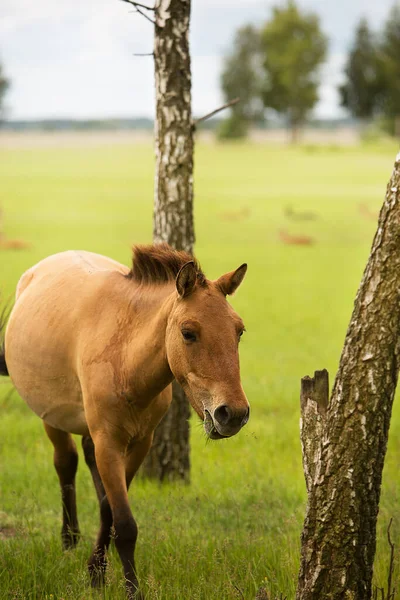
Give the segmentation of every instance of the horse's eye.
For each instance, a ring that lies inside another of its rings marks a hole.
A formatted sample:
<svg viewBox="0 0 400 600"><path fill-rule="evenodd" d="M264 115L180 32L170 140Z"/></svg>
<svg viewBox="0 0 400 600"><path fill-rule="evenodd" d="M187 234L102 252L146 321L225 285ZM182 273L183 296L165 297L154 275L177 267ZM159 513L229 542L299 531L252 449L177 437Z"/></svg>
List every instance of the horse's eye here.
<svg viewBox="0 0 400 600"><path fill-rule="evenodd" d="M194 342L197 340L197 336L196 335L193 331L187 330L182 330L182 335L185 341L190 342Z"/></svg>
<svg viewBox="0 0 400 600"><path fill-rule="evenodd" d="M244 330L240 331L238 336L239 340L240 341L245 330L243 329Z"/></svg>

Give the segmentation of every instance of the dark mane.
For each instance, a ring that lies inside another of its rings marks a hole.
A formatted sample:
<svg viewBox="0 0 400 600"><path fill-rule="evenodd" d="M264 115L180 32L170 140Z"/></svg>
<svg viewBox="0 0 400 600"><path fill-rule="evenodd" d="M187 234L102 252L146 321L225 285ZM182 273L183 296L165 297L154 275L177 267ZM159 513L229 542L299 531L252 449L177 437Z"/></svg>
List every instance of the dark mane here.
<svg viewBox="0 0 400 600"><path fill-rule="evenodd" d="M138 245L133 247L133 264L131 269L127 276L130 279L138 283L150 284L165 283L175 280L182 266L188 262L193 261L197 270L197 282L201 285L206 285L206 279L197 260L187 252L175 250L165 243L150 245Z"/></svg>

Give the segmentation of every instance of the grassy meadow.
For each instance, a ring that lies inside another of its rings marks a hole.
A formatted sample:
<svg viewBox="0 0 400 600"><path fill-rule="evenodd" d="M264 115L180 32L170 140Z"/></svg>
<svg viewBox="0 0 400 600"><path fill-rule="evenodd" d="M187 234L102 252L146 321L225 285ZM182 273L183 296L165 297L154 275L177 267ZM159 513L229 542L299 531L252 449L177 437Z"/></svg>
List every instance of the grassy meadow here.
<svg viewBox="0 0 400 600"><path fill-rule="evenodd" d="M140 580L149 600L204 600L253 599L262 585L272 600L281 593L290 600L294 598L299 560L299 542L306 501L299 437L299 378L326 366L333 381L357 288L368 256L376 221L361 214L360 204L375 214L381 205L397 150L396 144L342 148L307 146L295 148L246 143L221 145L200 143L196 150L195 199L196 253L209 279L248 262L248 276L232 301L248 328L241 345L242 381L252 407L250 422L236 438L207 444L198 419L192 418L192 485L160 485L139 480L130 487L131 504L139 526L137 561ZM4 212L5 232L9 238L23 238L32 244L28 251L0 251L0 285L5 297L11 295L22 272L47 255L67 249L88 249L130 263L130 244L151 241L154 157L150 143L120 144L116 141L106 145L65 144L59 147L0 147L0 203ZM60 545L61 505L57 476L52 464L52 449L41 424L5 380L0 382L0 599L75 600L124 598L122 570L113 549L105 593L91 592L86 566L98 525L97 502L89 473L80 454L77 489L82 538L76 550L63 553ZM400 406L395 402L383 484L374 582L381 587L386 582L389 554L385 528L393 516L392 538L400 545ZM278 231L315 238L312 246L284 245L279 238ZM308 221L292 221L283 212L289 204L295 211L312 211L318 218ZM400 590L400 573L396 566L395 578Z"/></svg>

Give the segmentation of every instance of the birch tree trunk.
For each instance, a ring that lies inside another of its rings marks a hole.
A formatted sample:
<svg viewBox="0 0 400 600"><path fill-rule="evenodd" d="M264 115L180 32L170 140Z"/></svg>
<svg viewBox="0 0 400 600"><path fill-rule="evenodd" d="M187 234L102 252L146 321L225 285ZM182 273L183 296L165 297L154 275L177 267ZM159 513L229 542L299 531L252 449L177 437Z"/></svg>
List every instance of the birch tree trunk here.
<svg viewBox="0 0 400 600"><path fill-rule="evenodd" d="M193 208L193 153L194 147L191 102L191 70L189 46L190 0L157 0L155 12L155 43L154 47L156 103L155 140L156 163L153 242L166 242L174 248L192 253L194 241ZM172 406L156 430L152 448L145 462L143 471L146 476L163 480L183 479L188 482L190 473L189 438L189 404L181 388L174 381Z"/></svg>
<svg viewBox="0 0 400 600"><path fill-rule="evenodd" d="M328 406L327 378L321 386L321 372L317 372L315 379L302 381L302 445L308 495L308 502L302 536L301 563L296 600L346 599L357 600L370 600L376 541L376 524L379 506L382 473L387 445L392 405L398 376L400 351L400 155L398 155L381 213L370 256L357 295L330 401Z"/></svg>

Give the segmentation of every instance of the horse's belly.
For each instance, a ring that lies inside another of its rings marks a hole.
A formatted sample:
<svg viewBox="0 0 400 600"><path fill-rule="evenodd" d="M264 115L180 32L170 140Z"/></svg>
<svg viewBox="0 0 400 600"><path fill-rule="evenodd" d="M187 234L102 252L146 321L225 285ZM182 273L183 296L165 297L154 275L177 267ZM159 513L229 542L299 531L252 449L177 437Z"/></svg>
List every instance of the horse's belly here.
<svg viewBox="0 0 400 600"><path fill-rule="evenodd" d="M50 380L43 377L38 378L27 370L23 373L20 369L14 372L11 365L10 373L13 383L19 394L31 409L45 422L55 428L71 433L87 435L88 429L80 389L65 377L59 377L53 376Z"/></svg>
<svg viewBox="0 0 400 600"><path fill-rule="evenodd" d="M72 402L70 396L65 399L57 395L52 399L44 397L37 397L33 394L21 395L28 405L40 418L48 424L57 429L71 433L83 435L88 435L88 429L84 409L82 403L76 402Z"/></svg>
<svg viewBox="0 0 400 600"><path fill-rule="evenodd" d="M29 287L16 304L10 318L6 333L6 360L11 379L19 394L33 411L47 423L53 427L72 433L87 434L87 427L82 398L80 382L74 370L71 338L72 326L62 328L59 324L60 317L53 307L36 300Z"/></svg>
<svg viewBox="0 0 400 600"><path fill-rule="evenodd" d="M70 402L64 404L60 403L57 403L51 406L43 407L43 411L39 415L45 422L53 427L70 433L82 435L89 435L89 432L84 411L82 406L71 406Z"/></svg>

